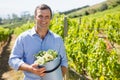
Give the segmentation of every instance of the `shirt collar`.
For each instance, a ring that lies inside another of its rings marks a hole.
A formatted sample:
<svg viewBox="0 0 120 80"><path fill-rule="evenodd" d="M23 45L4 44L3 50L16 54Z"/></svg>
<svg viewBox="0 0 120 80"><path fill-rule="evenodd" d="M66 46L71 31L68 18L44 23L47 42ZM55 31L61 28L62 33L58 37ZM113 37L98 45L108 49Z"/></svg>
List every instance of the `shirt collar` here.
<svg viewBox="0 0 120 80"><path fill-rule="evenodd" d="M37 34L35 30L35 28L34 26L31 30L31 35L33 35Z"/></svg>
<svg viewBox="0 0 120 80"><path fill-rule="evenodd" d="M31 35L36 35L37 34L35 30L35 28L34 26L31 30ZM48 34L51 35L52 33L52 31L48 30L47 36Z"/></svg>

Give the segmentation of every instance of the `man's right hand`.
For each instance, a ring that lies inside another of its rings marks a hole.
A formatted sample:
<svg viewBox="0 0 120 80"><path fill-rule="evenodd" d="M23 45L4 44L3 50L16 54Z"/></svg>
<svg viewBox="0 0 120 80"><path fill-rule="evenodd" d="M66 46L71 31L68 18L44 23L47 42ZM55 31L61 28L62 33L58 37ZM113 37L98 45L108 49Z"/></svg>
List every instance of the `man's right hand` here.
<svg viewBox="0 0 120 80"><path fill-rule="evenodd" d="M43 73L46 71L45 67L38 68L38 64L33 64L31 65L32 69L32 73L33 73L42 77L47 73Z"/></svg>
<svg viewBox="0 0 120 80"><path fill-rule="evenodd" d="M46 73L43 73L47 70L44 68L46 67L38 68L38 64L35 64L29 65L25 63L23 63L19 68L19 70L27 71L40 76L42 77L45 76Z"/></svg>

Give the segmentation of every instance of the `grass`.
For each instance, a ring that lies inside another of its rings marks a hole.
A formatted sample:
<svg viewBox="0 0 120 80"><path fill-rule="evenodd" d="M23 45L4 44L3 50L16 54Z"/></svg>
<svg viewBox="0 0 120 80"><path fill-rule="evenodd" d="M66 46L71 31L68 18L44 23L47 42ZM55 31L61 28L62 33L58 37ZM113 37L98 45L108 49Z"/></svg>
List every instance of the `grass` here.
<svg viewBox="0 0 120 80"><path fill-rule="evenodd" d="M104 15L109 13L113 13L120 12L120 5L116 7L111 9L106 10L102 12L98 12L94 14L88 15L90 17L100 17Z"/></svg>

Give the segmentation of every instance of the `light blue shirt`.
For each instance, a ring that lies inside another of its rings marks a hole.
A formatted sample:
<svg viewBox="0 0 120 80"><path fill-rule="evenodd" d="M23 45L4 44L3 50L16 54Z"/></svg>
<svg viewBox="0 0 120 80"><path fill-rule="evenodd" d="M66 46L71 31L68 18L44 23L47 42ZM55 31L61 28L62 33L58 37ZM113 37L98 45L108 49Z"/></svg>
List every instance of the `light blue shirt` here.
<svg viewBox="0 0 120 80"><path fill-rule="evenodd" d="M9 58L9 65L16 70L18 70L21 64L25 63L30 64L30 65L34 63L35 59L34 55L40 51L43 50L47 51L49 49L55 50L59 53L57 54L60 54L62 58L61 66L63 66L67 67L68 65L66 56L65 49L63 41L61 37L54 33L49 30L47 34L44 39L41 39L37 33L36 32L34 26L33 28L29 30L24 32L17 37L19 38L17 38L13 48L11 54ZM40 80L41 78L41 77L26 71L24 71L25 77L25 79L23 80Z"/></svg>

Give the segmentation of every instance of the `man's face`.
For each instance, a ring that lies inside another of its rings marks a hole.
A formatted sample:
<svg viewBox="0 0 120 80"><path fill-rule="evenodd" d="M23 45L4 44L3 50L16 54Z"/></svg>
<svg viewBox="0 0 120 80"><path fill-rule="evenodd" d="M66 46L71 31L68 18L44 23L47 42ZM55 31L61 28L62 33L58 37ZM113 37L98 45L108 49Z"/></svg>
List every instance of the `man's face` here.
<svg viewBox="0 0 120 80"><path fill-rule="evenodd" d="M44 9L46 10L37 10L35 17L37 27L40 28L44 29L48 29L50 23L51 15L50 10L48 9Z"/></svg>

